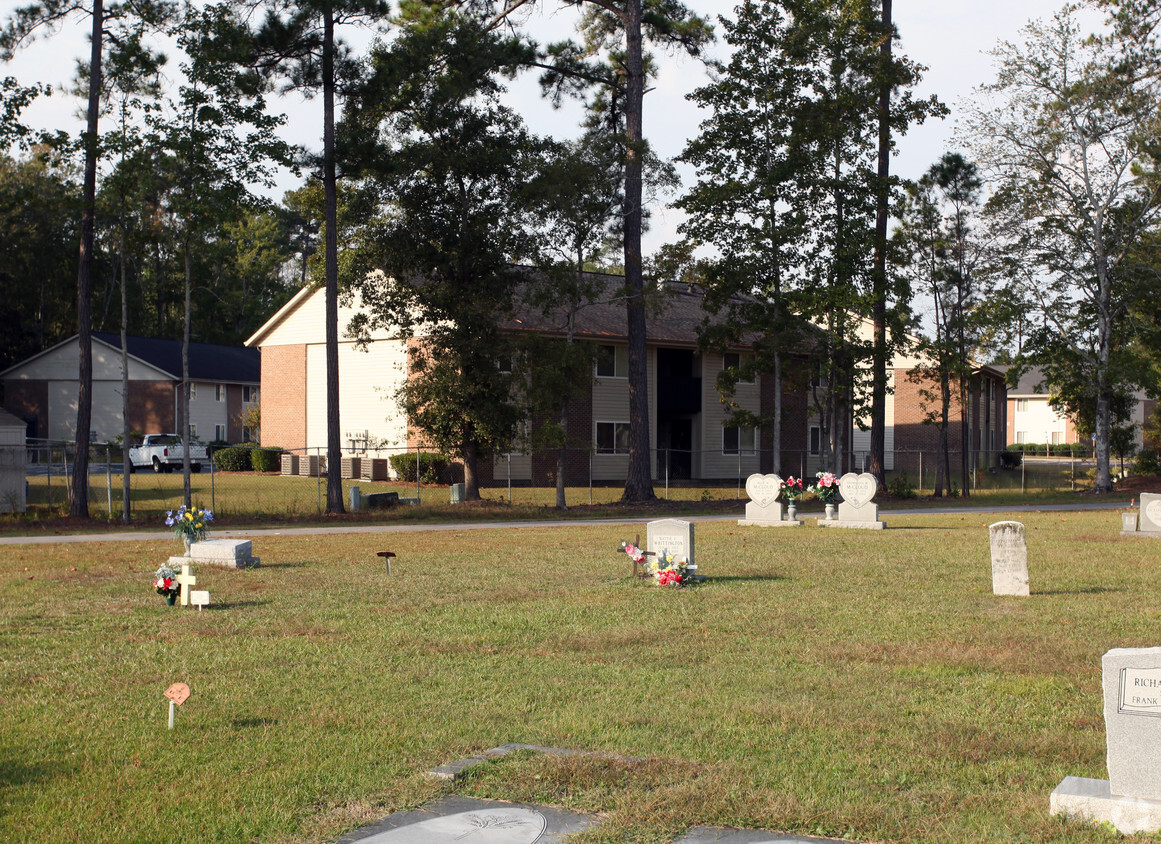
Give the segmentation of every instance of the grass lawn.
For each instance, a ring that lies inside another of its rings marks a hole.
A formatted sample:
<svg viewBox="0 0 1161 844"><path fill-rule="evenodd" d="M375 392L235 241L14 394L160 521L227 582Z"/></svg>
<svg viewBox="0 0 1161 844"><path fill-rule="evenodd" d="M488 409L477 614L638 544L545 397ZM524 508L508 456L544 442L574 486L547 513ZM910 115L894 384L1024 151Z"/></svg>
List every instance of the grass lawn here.
<svg viewBox="0 0 1161 844"><path fill-rule="evenodd" d="M215 604L205 612L167 607L148 582L154 568L178 547L176 541L0 546L0 840L38 842L327 842L358 825L447 792L560 805L605 815L605 823L577 842L664 842L696 824L733 825L874 841L1093 842L1114 840L1109 832L1049 817L1048 793L1067 775L1105 778L1100 658L1108 648L1158 645L1161 543L1119 537L1119 515L1108 513L1022 513L1030 542L1031 599L992 596L986 524L1003 516L895 516L885 532L749 529L718 521L697 526L698 564L710 580L694 590L663 589L627 578L628 560L613 548L645 527L422 532L385 536L280 537L255 541L262 568L237 571L198 567L197 578ZM491 763L455 785L426 780L424 770L508 741L646 757L644 763L518 755ZM169 733L164 690L179 680L193 690ZM397 551L390 578L373 551Z"/></svg>

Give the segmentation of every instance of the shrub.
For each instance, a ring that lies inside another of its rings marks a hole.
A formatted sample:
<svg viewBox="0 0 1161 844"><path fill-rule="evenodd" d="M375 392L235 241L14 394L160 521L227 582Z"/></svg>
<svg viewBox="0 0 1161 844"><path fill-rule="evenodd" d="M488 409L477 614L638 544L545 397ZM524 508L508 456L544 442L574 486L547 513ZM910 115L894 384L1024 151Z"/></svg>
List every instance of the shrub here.
<svg viewBox="0 0 1161 844"><path fill-rule="evenodd" d="M887 489L888 493L893 497L903 499L908 499L917 497L917 493L915 487L911 485L905 470L901 470L888 482Z"/></svg>
<svg viewBox="0 0 1161 844"><path fill-rule="evenodd" d="M1140 475L1161 475L1161 451L1154 449L1143 449L1134 459L1132 465L1134 473Z"/></svg>
<svg viewBox="0 0 1161 844"><path fill-rule="evenodd" d="M282 449L270 447L250 449L250 461L254 470L260 472L271 472L280 471L281 465L281 461Z"/></svg>
<svg viewBox="0 0 1161 844"><path fill-rule="evenodd" d="M221 471L231 471L235 472L250 471L252 467L251 460L251 449L228 447L221 449L215 450L212 457L215 467Z"/></svg>
<svg viewBox="0 0 1161 844"><path fill-rule="evenodd" d="M1018 467L1022 464L1023 457L1021 452L1012 450L1010 445L1009 449L1000 453L1000 465L1002 469L1010 470Z"/></svg>
<svg viewBox="0 0 1161 844"><path fill-rule="evenodd" d="M431 453L420 453L419 458L419 482L435 484L442 483L443 475L449 464L448 458L443 455ZM401 480L413 483L416 479L416 454L412 453L395 454L389 458L392 467Z"/></svg>

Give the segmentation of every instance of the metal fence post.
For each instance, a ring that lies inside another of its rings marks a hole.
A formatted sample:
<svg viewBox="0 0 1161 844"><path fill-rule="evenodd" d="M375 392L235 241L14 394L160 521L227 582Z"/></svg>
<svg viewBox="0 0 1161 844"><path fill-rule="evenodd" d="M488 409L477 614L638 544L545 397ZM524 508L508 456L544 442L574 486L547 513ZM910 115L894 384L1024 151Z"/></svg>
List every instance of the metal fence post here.
<svg viewBox="0 0 1161 844"><path fill-rule="evenodd" d="M669 464L670 460L668 447L665 451L665 497L667 501L669 497Z"/></svg>
<svg viewBox="0 0 1161 844"><path fill-rule="evenodd" d="M588 473L589 477L589 501L590 507L593 503L593 455L591 449L588 454L588 459L589 469Z"/></svg>
<svg viewBox="0 0 1161 844"><path fill-rule="evenodd" d="M209 464L209 468L211 483L211 511L216 510L216 497L215 468L213 448L212 445L207 451L207 459Z"/></svg>
<svg viewBox="0 0 1161 844"><path fill-rule="evenodd" d="M111 461L110 444L106 442L106 457L107 491L107 520L112 521L112 496L111 473Z"/></svg>
<svg viewBox="0 0 1161 844"><path fill-rule="evenodd" d="M923 452L919 451L919 467L918 496L922 498L923 482Z"/></svg>
<svg viewBox="0 0 1161 844"><path fill-rule="evenodd" d="M508 497L508 502L510 506L512 503L512 485L511 462L511 454L510 452L506 454L507 462L507 475Z"/></svg>
<svg viewBox="0 0 1161 844"><path fill-rule="evenodd" d="M321 448L316 447L317 470L316 475L317 501L317 511L320 516L323 512L322 497L322 461Z"/></svg>

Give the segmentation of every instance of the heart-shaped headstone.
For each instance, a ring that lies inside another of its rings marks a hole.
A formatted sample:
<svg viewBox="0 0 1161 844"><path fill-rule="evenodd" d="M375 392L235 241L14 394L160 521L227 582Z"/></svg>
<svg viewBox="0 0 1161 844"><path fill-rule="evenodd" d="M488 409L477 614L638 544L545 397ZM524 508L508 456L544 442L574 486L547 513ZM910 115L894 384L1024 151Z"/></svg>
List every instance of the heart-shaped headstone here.
<svg viewBox="0 0 1161 844"><path fill-rule="evenodd" d="M871 502L878 490L878 480L873 474L867 473L858 474L848 473L839 478L839 492L845 502L856 508L860 508Z"/></svg>
<svg viewBox="0 0 1161 844"><path fill-rule="evenodd" d="M776 474L754 474L748 477L745 487L747 494L752 501L761 507L765 507L777 500L781 490L782 478Z"/></svg>

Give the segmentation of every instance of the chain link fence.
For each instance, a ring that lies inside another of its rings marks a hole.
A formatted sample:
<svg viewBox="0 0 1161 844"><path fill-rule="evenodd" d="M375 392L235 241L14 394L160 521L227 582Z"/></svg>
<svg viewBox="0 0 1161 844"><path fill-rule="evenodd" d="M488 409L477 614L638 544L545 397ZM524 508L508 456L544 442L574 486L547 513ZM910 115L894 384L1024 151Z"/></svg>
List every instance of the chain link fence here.
<svg viewBox="0 0 1161 844"><path fill-rule="evenodd" d="M328 466L324 449L293 450L232 446L211 449L193 465L189 480L192 504L212 509L220 518L235 515L248 518L314 516L326 510ZM499 454L479 461L479 485L484 499L526 505L555 506L558 468L564 466L565 504L572 506L619 501L628 465L627 454L578 449ZM340 467L345 508L401 504L447 504L457 499L456 484L463 483L463 466L431 451L373 450L344 454ZM971 452L965 480L958 451L950 455L951 474L941 482L944 494L959 494L965 483L973 493L1000 492L1038 494L1088 488L1095 476L1095 461L1089 451L1040 446L1028 451ZM728 453L681 449L657 449L651 454L655 493L661 498L691 500L742 499L747 476L774 471L773 453L759 450ZM76 446L72 442L29 440L25 446L0 446L0 467L15 479L0 486L0 512L19 510L23 500L32 512L67 514ZM184 501L184 476L180 459L172 463L135 467L128 477L129 520L138 523L162 519ZM121 521L125 499L121 447L113 442L91 445L88 482L90 515ZM930 496L936 487L939 457L934 451L896 451L888 462L887 491L896 497ZM779 474L813 480L817 472L835 467L825 465L820 454L784 449ZM855 451L845 456L844 471L862 471L868 466L868 453ZM1127 467L1114 463L1114 475L1127 474Z"/></svg>

